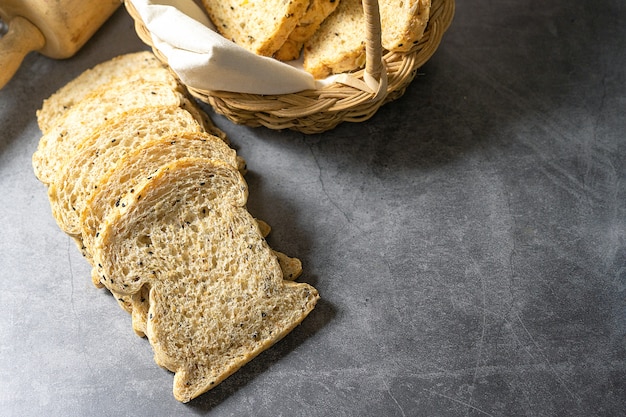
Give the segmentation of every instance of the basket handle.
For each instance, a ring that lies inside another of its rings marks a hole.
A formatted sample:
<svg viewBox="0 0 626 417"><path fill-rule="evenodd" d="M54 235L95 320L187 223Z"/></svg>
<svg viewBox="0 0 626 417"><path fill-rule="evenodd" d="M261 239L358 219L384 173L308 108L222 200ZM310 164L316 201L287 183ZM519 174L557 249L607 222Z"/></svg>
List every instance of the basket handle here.
<svg viewBox="0 0 626 417"><path fill-rule="evenodd" d="M366 23L366 63L365 67L364 80L368 87L376 93L373 100L377 100L383 96L386 92L387 86L387 72L382 58L381 21L378 0L363 0L363 6Z"/></svg>
<svg viewBox="0 0 626 417"><path fill-rule="evenodd" d="M363 0L363 6L366 23L366 72L370 74L374 79L378 79L383 70L382 59L381 26L379 6L377 0Z"/></svg>

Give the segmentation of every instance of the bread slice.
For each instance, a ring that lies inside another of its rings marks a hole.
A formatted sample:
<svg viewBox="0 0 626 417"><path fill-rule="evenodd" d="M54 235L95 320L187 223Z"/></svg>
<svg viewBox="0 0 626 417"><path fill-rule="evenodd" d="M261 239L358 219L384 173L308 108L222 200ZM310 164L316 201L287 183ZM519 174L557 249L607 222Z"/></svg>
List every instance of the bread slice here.
<svg viewBox="0 0 626 417"><path fill-rule="evenodd" d="M115 165L118 160L146 142L165 136L186 132L198 133L204 131L199 121L179 106L148 106L130 110L110 119L79 144L48 189L48 195L52 212L60 228L66 233L75 237L81 237L80 214L101 180Z"/></svg>
<svg viewBox="0 0 626 417"><path fill-rule="evenodd" d="M280 48L306 11L310 0L202 0L202 4L219 33L231 41L256 54L264 56L271 56Z"/></svg>
<svg viewBox="0 0 626 417"><path fill-rule="evenodd" d="M207 133L192 133L186 132L158 138L144 143L117 161L115 165L101 179L93 193L86 203L81 213L80 222L85 255L88 259L95 256L93 252L94 243L103 223L111 212L117 207L123 207L136 194L136 190L140 184L150 179L161 167L174 160L187 157L201 157L221 160L237 169L238 163L236 152L220 139ZM91 275L94 280L98 275ZM93 283L98 286L98 282Z"/></svg>
<svg viewBox="0 0 626 417"><path fill-rule="evenodd" d="M219 161L195 158L177 160L161 169L139 187L125 207L118 207L108 219L97 241L97 262L101 265L106 286L112 291L132 295L146 291L149 295L149 307L146 334L153 349L156 363L175 372L173 392L178 401L187 402L214 387L249 361L289 333L312 311L319 297L317 290L308 284L284 280L276 257L262 236L257 223L246 209L247 186L239 172L230 165Z"/></svg>
<svg viewBox="0 0 626 417"><path fill-rule="evenodd" d="M341 0L336 10L323 22L318 30L304 45L304 69L309 72L317 79L325 78L332 74L355 71L365 66L366 28L366 23L361 0ZM384 50L396 52L405 52L410 50L422 37L430 15L430 0L379 0L379 7L381 22L381 42Z"/></svg>
<svg viewBox="0 0 626 417"><path fill-rule="evenodd" d="M51 129L41 137L37 149L33 155L33 166L35 174L44 184L49 185L78 145L95 130L108 120L128 110L154 105L180 106L186 98L184 90L178 85L167 71L161 69L145 71L122 82L114 82L103 85L67 111L64 117Z"/></svg>
<svg viewBox="0 0 626 417"><path fill-rule="evenodd" d="M317 79L322 79L332 74L351 71L361 68L365 63L365 19L361 0L341 0L334 13L329 16L311 38L305 43L303 53L303 68Z"/></svg>
<svg viewBox="0 0 626 417"><path fill-rule="evenodd" d="M282 61L288 61L298 59L304 44L317 30L321 24L337 7L340 0L311 0L307 10L294 29L281 47L274 55L275 58Z"/></svg>
<svg viewBox="0 0 626 417"><path fill-rule="evenodd" d="M406 52L413 48L418 41L422 38L430 16L431 0L383 0L379 2L380 6L380 11L382 35L382 45L385 50L396 52Z"/></svg>
<svg viewBox="0 0 626 417"><path fill-rule="evenodd" d="M85 71L58 90L43 102L42 107L37 112L38 125L44 134L51 129L67 110L79 102L95 89L118 78L123 79L151 68L160 68L164 66L151 52L142 51L118 56L97 65Z"/></svg>

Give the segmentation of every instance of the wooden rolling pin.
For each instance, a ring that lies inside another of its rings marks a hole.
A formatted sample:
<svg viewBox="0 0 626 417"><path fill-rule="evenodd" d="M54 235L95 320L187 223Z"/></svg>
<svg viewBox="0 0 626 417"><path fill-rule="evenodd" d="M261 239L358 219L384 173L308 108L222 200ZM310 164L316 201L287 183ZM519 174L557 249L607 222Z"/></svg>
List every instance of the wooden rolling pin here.
<svg viewBox="0 0 626 417"><path fill-rule="evenodd" d="M74 55L121 4L121 0L0 0L0 18L9 26L6 34L0 38L0 90L11 79L20 66L25 56L33 50L54 59L64 59Z"/></svg>

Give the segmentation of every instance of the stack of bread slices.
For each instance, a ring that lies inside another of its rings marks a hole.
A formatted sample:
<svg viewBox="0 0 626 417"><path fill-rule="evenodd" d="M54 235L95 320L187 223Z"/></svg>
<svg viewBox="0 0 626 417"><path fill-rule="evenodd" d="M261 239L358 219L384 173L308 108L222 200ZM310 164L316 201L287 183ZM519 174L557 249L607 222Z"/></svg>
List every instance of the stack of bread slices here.
<svg viewBox="0 0 626 417"><path fill-rule="evenodd" d="M106 287L132 316L132 327L138 335L147 337L153 349L156 363L174 373L174 397L185 403L212 388L296 327L313 309L319 297L316 289L307 284L292 281L301 273L300 261L270 249L265 239L269 226L251 216L246 207L247 185L244 179L245 163L229 145L226 139L168 69L151 52L138 52L117 57L89 69L45 100L36 117L43 134L32 159L36 177L46 185L52 212L60 228L73 238L92 266L92 282L99 287Z"/></svg>
<svg viewBox="0 0 626 417"><path fill-rule="evenodd" d="M304 69L320 80L332 74L354 71L363 67L365 63L366 29L362 0L202 0L202 4L219 32L226 38L259 55L274 57L282 61L297 60L302 54ZM382 45L384 50L392 52L408 52L422 37L430 16L431 0L378 0L381 21Z"/></svg>

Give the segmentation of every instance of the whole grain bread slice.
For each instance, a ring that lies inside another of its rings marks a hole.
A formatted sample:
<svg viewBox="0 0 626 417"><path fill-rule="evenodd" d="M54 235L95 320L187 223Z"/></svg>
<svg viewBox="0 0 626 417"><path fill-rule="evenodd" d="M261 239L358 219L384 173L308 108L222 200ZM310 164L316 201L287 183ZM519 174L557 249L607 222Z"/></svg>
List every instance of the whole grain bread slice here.
<svg viewBox="0 0 626 417"><path fill-rule="evenodd" d="M149 300L147 288L145 285L138 293L129 296L117 293L114 293L120 306L132 315L132 327L134 332L140 337L145 337L148 318L149 306ZM283 275L283 279L292 281L298 278L302 272L302 263L298 258L290 257L280 251L272 250L277 259ZM255 219L258 225L261 236L266 237L270 230L269 225L259 219ZM102 272L99 268L93 268L94 273L98 277L96 281L99 282Z"/></svg>
<svg viewBox="0 0 626 417"><path fill-rule="evenodd" d="M153 349L156 363L175 372L173 392L177 401L186 402L211 389L252 359L289 333L312 311L319 297L317 290L308 284L283 280L281 270L275 255L261 234L258 224L246 209L247 187L240 173L229 164L213 160L194 158L177 160L162 168L138 188L125 207L119 207L108 218L97 240L95 254L105 277L105 285L112 291L133 296L143 291L149 295L146 335Z"/></svg>
<svg viewBox="0 0 626 417"><path fill-rule="evenodd" d="M219 33L229 40L256 54L264 56L271 56L280 48L306 11L310 0L202 0L202 4Z"/></svg>
<svg viewBox="0 0 626 417"><path fill-rule="evenodd" d="M181 106L186 99L185 91L165 69L145 71L123 81L117 81L101 86L68 110L58 123L41 137L37 149L33 155L33 167L36 177L45 184L49 185L79 144L88 136L108 120L134 108L158 105Z"/></svg>
<svg viewBox="0 0 626 417"><path fill-rule="evenodd" d="M68 109L78 103L95 89L116 79L123 79L148 69L165 67L150 51L142 51L118 56L98 64L82 73L59 89L48 98L44 100L42 106L37 112L37 120L41 131L45 133L52 128Z"/></svg>

